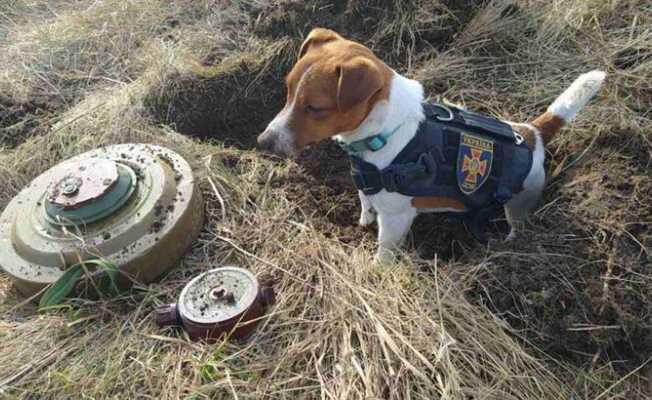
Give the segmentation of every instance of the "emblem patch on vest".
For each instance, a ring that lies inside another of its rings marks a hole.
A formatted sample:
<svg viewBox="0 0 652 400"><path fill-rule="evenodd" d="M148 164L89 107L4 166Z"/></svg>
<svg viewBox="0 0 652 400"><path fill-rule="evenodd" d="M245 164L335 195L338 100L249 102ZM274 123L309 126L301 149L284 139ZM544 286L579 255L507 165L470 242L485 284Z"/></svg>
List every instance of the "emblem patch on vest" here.
<svg viewBox="0 0 652 400"><path fill-rule="evenodd" d="M493 141L461 132L457 163L457 169L456 173L459 188L464 193L468 195L478 190L486 181L490 174L493 157Z"/></svg>

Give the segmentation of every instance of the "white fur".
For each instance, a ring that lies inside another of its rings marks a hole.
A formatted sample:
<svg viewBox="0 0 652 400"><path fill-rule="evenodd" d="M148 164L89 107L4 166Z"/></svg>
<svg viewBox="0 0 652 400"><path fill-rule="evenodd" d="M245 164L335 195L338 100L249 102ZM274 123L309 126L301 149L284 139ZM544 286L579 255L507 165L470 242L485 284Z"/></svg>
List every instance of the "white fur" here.
<svg viewBox="0 0 652 400"><path fill-rule="evenodd" d="M600 88L606 76L604 71L595 70L581 75L548 107L548 111L568 122L572 122L579 112L597 92Z"/></svg>
<svg viewBox="0 0 652 400"><path fill-rule="evenodd" d="M542 192L545 185L545 171L544 166L545 156L544 143L539 130L529 124L518 124L509 122L511 126L518 127L526 127L535 133L535 143L532 166L523 183L523 190L512 198L505 206L505 211L506 217L511 228L510 232L506 239L511 242L516 236L517 232L525 222L529 214L538 203L542 195Z"/></svg>
<svg viewBox="0 0 652 400"><path fill-rule="evenodd" d="M364 152L358 155L380 169L385 168L407 144L415 135L420 122L425 118L421 104L423 100L423 89L420 83L395 73L391 82L389 99L378 103L359 127L355 131L342 133L335 138L348 143L383 132L389 132L399 128L388 141L386 146L375 152ZM418 211L411 204L412 197L389 191L383 190L376 194L368 196L359 191L362 210L360 220L362 225L367 225L374 221L372 215L377 214L379 247L377 255L378 260L389 260L393 251L403 242Z"/></svg>
<svg viewBox="0 0 652 400"><path fill-rule="evenodd" d="M291 115L294 109L294 102L282 110L268 125L265 132L271 135L275 135L274 146L274 151L284 154L290 154L294 146L294 137L288 125L289 116Z"/></svg>
<svg viewBox="0 0 652 400"><path fill-rule="evenodd" d="M419 82L408 79L394 72L390 88L390 94L389 99L378 102L367 117L356 130L339 134L334 139L349 143L383 132L391 132L398 128L385 147L375 152L365 152L361 154L362 158L374 164L381 169L389 165L395 157L415 135L420 122L425 118L421 104L423 100L423 87Z"/></svg>
<svg viewBox="0 0 652 400"><path fill-rule="evenodd" d="M376 221L377 216L375 211L372 207L371 203L368 198L364 195L362 191L358 191L358 193L361 205L361 213L359 221L359 225L364 227L369 225Z"/></svg>
<svg viewBox="0 0 652 400"><path fill-rule="evenodd" d="M296 95L291 104L287 104L284 108L268 125L262 136L263 138L267 136L273 139L274 146L273 151L277 153L289 155L289 154L293 153L295 146L294 140L295 136L289 127L289 119L294 111L296 100ZM298 83L296 93L300 93L301 88L312 69L312 66L307 68Z"/></svg>

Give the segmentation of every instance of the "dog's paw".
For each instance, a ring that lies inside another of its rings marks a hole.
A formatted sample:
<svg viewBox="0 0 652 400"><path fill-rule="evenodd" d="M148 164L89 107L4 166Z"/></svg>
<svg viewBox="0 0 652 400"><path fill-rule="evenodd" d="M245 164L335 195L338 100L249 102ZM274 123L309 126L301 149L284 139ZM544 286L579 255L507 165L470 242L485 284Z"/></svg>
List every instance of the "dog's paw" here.
<svg viewBox="0 0 652 400"><path fill-rule="evenodd" d="M504 241L507 243L511 243L515 241L518 235L517 230L512 228L507 236Z"/></svg>
<svg viewBox="0 0 652 400"><path fill-rule="evenodd" d="M379 247L375 255L374 259L374 263L378 265L390 265L394 263L396 259L396 255L394 251L388 248L383 247Z"/></svg>
<svg viewBox="0 0 652 400"><path fill-rule="evenodd" d="M371 210L367 211L362 211L359 219L359 225L363 227L369 226L375 222L377 217L377 214Z"/></svg>

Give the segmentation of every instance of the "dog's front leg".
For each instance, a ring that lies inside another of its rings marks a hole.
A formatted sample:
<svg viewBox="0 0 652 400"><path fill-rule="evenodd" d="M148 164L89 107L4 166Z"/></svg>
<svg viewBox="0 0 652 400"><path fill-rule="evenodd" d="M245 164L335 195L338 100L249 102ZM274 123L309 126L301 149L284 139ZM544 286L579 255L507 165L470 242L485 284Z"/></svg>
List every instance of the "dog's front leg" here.
<svg viewBox="0 0 652 400"><path fill-rule="evenodd" d="M403 243L408 233L413 221L417 214L415 209L411 208L399 213L387 213L379 212L378 217L379 228L378 235L379 247L376 256L376 261L383 262L391 262L394 258L394 253Z"/></svg>
<svg viewBox="0 0 652 400"><path fill-rule="evenodd" d="M362 191L358 191L361 207L361 213L359 221L359 225L364 227L369 225L376 221L376 213L373 208L371 202L367 197Z"/></svg>

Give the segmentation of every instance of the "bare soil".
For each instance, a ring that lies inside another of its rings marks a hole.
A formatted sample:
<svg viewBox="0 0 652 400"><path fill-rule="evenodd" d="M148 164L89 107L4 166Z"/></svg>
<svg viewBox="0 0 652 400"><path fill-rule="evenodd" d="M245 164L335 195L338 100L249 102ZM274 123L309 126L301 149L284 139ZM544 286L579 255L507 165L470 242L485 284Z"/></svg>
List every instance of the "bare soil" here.
<svg viewBox="0 0 652 400"><path fill-rule="evenodd" d="M52 123L56 115L55 112L61 108L61 102L55 99L49 99L45 98L24 103L15 102L0 95L0 148L5 147L11 148L15 147L29 138L47 132L48 125L45 121Z"/></svg>

